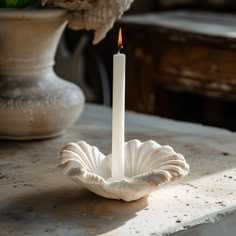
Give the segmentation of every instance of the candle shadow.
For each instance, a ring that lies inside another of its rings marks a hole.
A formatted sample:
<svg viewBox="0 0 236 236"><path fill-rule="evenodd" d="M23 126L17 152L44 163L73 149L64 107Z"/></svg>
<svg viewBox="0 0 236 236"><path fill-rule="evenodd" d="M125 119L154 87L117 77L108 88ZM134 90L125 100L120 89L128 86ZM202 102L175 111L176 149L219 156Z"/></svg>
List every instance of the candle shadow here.
<svg viewBox="0 0 236 236"><path fill-rule="evenodd" d="M136 213L147 207L147 199L145 198L130 203L114 200L102 198L84 189L67 189L69 188L51 191L33 192L20 197L11 198L11 201L5 201L4 206L0 208L0 223L1 233L8 235L10 232L17 232L21 235L25 234L40 235L49 233L55 235L65 235L67 234L91 236L109 232L121 226L131 219L136 217Z"/></svg>

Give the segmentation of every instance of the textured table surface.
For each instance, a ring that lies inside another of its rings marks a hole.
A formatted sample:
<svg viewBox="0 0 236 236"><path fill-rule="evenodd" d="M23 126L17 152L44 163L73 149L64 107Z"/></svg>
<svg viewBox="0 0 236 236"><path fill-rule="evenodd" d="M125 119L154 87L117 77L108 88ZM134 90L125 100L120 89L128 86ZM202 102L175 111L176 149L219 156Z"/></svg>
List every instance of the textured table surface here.
<svg viewBox="0 0 236 236"><path fill-rule="evenodd" d="M127 112L126 117L126 140L137 138L143 141L151 139L155 140L161 144L169 144L178 152L184 155L191 168L189 175L176 183L167 186L138 201L127 203L120 201L105 199L90 192L68 179L55 167L57 152L68 142L82 140L96 146L105 153L109 153L111 149L111 109L100 106L87 105L82 116L74 127L70 128L66 134L55 139L29 142L0 141L0 235L80 235L84 236L91 235L157 235L170 234L206 222L213 222L221 219L223 215L230 214L236 210L236 134L225 130L207 127Z"/></svg>

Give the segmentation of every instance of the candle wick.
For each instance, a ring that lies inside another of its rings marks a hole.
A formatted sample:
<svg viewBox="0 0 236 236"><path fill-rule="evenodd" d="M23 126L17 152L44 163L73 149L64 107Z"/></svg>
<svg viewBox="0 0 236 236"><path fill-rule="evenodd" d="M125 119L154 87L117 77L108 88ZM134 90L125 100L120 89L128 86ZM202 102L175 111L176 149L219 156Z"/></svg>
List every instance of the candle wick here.
<svg viewBox="0 0 236 236"><path fill-rule="evenodd" d="M121 45L118 50L118 54L122 53L121 52L121 49L123 49L123 45Z"/></svg>

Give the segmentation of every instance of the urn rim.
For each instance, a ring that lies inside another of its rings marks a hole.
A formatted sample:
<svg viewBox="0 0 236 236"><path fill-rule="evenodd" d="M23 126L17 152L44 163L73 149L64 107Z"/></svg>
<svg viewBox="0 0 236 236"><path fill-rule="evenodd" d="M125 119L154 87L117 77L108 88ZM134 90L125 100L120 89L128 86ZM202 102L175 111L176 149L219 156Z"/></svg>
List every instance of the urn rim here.
<svg viewBox="0 0 236 236"><path fill-rule="evenodd" d="M55 18L65 18L68 12L67 10L63 9L25 9L27 8L22 9L6 8L4 9L0 8L0 19L25 19L43 19L47 20Z"/></svg>

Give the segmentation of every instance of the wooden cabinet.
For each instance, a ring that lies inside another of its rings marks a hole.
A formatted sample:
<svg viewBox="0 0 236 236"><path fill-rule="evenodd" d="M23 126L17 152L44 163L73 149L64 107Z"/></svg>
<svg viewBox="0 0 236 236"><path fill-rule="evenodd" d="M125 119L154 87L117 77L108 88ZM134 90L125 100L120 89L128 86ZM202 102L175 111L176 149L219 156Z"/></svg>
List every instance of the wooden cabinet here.
<svg viewBox="0 0 236 236"><path fill-rule="evenodd" d="M151 14L126 16L119 22L111 35L118 29L116 28L122 25L125 45L125 52L127 56L127 74L126 97L126 108L140 112L162 115L166 117L203 123L211 125L220 126L236 130L236 17L224 14L217 14L190 12L169 12Z"/></svg>

